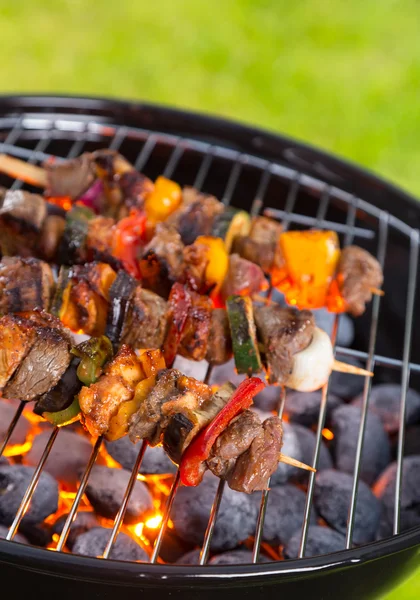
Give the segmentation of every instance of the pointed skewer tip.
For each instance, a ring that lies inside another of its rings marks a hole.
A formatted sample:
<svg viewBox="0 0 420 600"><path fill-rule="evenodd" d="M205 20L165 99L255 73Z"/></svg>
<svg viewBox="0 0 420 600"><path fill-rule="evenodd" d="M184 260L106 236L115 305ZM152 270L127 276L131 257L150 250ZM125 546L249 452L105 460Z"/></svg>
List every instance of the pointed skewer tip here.
<svg viewBox="0 0 420 600"><path fill-rule="evenodd" d="M333 371L351 374L362 376L366 376L373 377L373 372L367 370L347 363L336 360L334 360L332 368Z"/></svg>
<svg viewBox="0 0 420 600"><path fill-rule="evenodd" d="M316 472L316 469L304 463L293 458L280 453L278 458L279 462L280 462L305 470L313 472Z"/></svg>

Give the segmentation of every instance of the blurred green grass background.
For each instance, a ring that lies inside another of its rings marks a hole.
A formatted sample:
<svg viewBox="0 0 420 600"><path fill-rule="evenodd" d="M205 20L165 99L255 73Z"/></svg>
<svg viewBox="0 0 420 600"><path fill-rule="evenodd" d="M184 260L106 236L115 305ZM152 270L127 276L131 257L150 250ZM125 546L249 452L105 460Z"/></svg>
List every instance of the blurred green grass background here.
<svg viewBox="0 0 420 600"><path fill-rule="evenodd" d="M420 196L419 92L420 88L420 5L418 0L353 0L346 2L335 0L212 0L155 0L151 2L128 0L2 0L0 7L1 38L3 50L0 71L0 92L53 92L100 95L147 100L221 114L286 133L363 164ZM420 574L390 595L389 600L418 598L420 593Z"/></svg>

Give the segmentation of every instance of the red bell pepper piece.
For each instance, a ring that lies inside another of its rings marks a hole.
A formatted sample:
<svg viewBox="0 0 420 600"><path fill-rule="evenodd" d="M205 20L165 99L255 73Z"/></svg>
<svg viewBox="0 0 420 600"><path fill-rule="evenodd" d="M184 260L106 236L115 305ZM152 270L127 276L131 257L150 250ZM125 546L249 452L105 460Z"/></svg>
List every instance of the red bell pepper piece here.
<svg viewBox="0 0 420 600"><path fill-rule="evenodd" d="M133 209L128 217L123 218L115 227L115 235L113 247L113 255L121 261L126 271L136 279L141 279L141 274L137 254L139 248L144 240L146 225L146 216L144 212L139 210Z"/></svg>
<svg viewBox="0 0 420 600"><path fill-rule="evenodd" d="M198 434L187 448L182 457L180 465L180 478L182 483L186 486L197 486L201 481L204 473L203 464L208 458L212 447L218 437L238 414L252 405L254 396L265 387L265 383L260 379L256 377L252 377L243 381L237 388L224 408L218 414L211 423Z"/></svg>
<svg viewBox="0 0 420 600"><path fill-rule="evenodd" d="M175 358L186 322L189 311L192 305L192 301L191 296L186 287L178 283L176 283L172 286L168 301L170 309L170 324L163 348L163 353L166 365L171 366Z"/></svg>

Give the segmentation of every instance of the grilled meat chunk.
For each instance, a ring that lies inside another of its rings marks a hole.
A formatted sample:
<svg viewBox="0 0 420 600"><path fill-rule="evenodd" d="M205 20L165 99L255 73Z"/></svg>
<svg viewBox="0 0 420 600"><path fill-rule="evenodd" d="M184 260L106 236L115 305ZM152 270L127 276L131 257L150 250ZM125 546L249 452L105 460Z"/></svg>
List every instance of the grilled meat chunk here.
<svg viewBox="0 0 420 600"><path fill-rule="evenodd" d="M251 295L267 288L267 282L260 267L254 263L241 257L237 254L232 254L229 258L229 267L228 272L222 286L221 292L224 299L232 295Z"/></svg>
<svg viewBox="0 0 420 600"><path fill-rule="evenodd" d="M261 422L257 414L249 410L247 410L231 421L229 425L217 439L211 451L211 456L207 461L208 468L217 476L226 479L234 467L239 456L244 453L248 449L255 438L260 432L262 428Z"/></svg>
<svg viewBox="0 0 420 600"><path fill-rule="evenodd" d="M207 347L206 360L212 365L220 365L226 363L232 356L232 344L229 323L226 311L221 308L212 309Z"/></svg>
<svg viewBox="0 0 420 600"><path fill-rule="evenodd" d="M37 247L40 232L47 214L47 204L42 196L24 191L20 190L12 191L8 190L4 197L3 203L0 209L0 227L1 231L0 242L1 250L3 255L18 255L26 257L38 254Z"/></svg>
<svg viewBox="0 0 420 600"><path fill-rule="evenodd" d="M39 236L39 247L40 253L38 254L48 261L54 261L65 229L66 222L64 217L60 215L52 214L47 216L43 224L41 232Z"/></svg>
<svg viewBox="0 0 420 600"><path fill-rule="evenodd" d="M137 411L131 418L129 430L129 436L132 442L136 442L142 439L147 439L151 445L155 445L159 442L161 429L160 428L160 422L162 415L162 405L180 394L177 385L177 381L182 376L180 372L175 369L166 369L159 372L157 376L156 383L151 392L146 398Z"/></svg>
<svg viewBox="0 0 420 600"><path fill-rule="evenodd" d="M207 351L208 340L212 313L212 301L208 297L200 295L194 292L190 292L192 304L189 309L184 328L182 333L181 342L178 350L181 355L192 360L199 361L205 359Z"/></svg>
<svg viewBox="0 0 420 600"><path fill-rule="evenodd" d="M10 378L21 363L29 351L35 340L36 332L29 322L17 316L7 315L0 318L0 392L4 387Z"/></svg>
<svg viewBox="0 0 420 600"><path fill-rule="evenodd" d="M136 208L141 207L147 194L154 190L154 186L153 182L142 174L136 171L132 165L121 155L114 150L102 149L93 153L93 158L97 175L102 180L104 188L104 193L106 201L102 211L105 215L118 219L118 220L128 215L131 208Z"/></svg>
<svg viewBox="0 0 420 600"><path fill-rule="evenodd" d="M54 284L53 276L50 266L46 263L34 258L4 257L0 263L0 314L26 311L30 311L36 309L43 309L48 310L51 300Z"/></svg>
<svg viewBox="0 0 420 600"><path fill-rule="evenodd" d="M226 383L212 395L210 387L190 377L183 376L178 379L177 386L180 394L162 405L162 419L159 426L163 430L162 441L164 449L173 462L179 463L184 451L199 431L210 423L229 400L235 388L231 383Z"/></svg>
<svg viewBox="0 0 420 600"><path fill-rule="evenodd" d="M313 314L308 310L299 311L293 308L283 308L277 305L255 306L254 314L258 334L264 345L270 383L284 384L292 370L293 362L293 355L307 347L312 340L315 324Z"/></svg>
<svg viewBox="0 0 420 600"><path fill-rule="evenodd" d="M201 293L206 293L205 277L205 273L208 262L208 253L207 249L203 244L193 244L185 247L183 251L183 266L182 273L180 276L180 281L187 284L191 289Z"/></svg>
<svg viewBox="0 0 420 600"><path fill-rule="evenodd" d="M97 381L88 387L84 385L79 394L79 402L83 415L85 426L92 435L96 436L105 434L112 418L117 412L121 404L133 398L135 387L143 375L139 360L132 349L123 345L119 351L105 368L104 372Z"/></svg>
<svg viewBox="0 0 420 600"><path fill-rule="evenodd" d="M164 342L167 326L167 302L162 298L153 292L142 288L138 286L133 293L130 299L122 331L121 338L122 343L129 344L136 348L160 348Z"/></svg>
<svg viewBox="0 0 420 600"><path fill-rule="evenodd" d="M83 330L87 335L102 335L105 329L109 307L109 291L116 276L115 271L106 263L93 262L82 265L76 265L69 270L65 266L61 268L56 294L53 304L53 312L59 316L63 323L73 331Z"/></svg>
<svg viewBox="0 0 420 600"><path fill-rule="evenodd" d="M85 252L88 259L95 260L101 260L110 264L113 266L117 266L118 262L112 256L112 252L114 237L115 222L114 219L102 216L98 216L90 220L88 225L86 239L86 247Z"/></svg>
<svg viewBox="0 0 420 600"><path fill-rule="evenodd" d="M278 459L282 444L283 431L281 422L278 417L271 417L262 423L260 431L253 440L249 448L238 458L234 467L228 476L228 483L231 489L249 494L255 491L267 489L268 479L276 470L278 466Z"/></svg>
<svg viewBox="0 0 420 600"><path fill-rule="evenodd" d="M242 257L260 266L264 272L269 272L273 266L280 266L281 262L278 247L278 241L282 228L281 224L272 219L262 216L258 216L253 219L250 232L248 236L238 236L234 241L233 249Z"/></svg>
<svg viewBox="0 0 420 600"><path fill-rule="evenodd" d="M58 325L57 320L41 313L35 312L31 314L23 313L29 317L28 321L35 330L35 341L3 391L3 396L7 398L17 398L24 401L34 400L46 393L55 386L68 367L71 359L70 351L71 345L71 340L61 325Z"/></svg>
<svg viewBox="0 0 420 600"><path fill-rule="evenodd" d="M94 180L95 176L91 153L84 153L77 157L60 162L54 162L48 161L44 164L47 174L48 184L46 188L46 196L62 197L66 196L72 199L76 199L91 186Z"/></svg>
<svg viewBox="0 0 420 600"><path fill-rule="evenodd" d="M214 221L217 215L221 214L225 209L224 205L213 196L203 194L194 188L186 187L183 190L183 198L181 206L168 218L167 223L175 226L181 237L182 241L185 245L193 244L197 237L201 235L211 235Z"/></svg>
<svg viewBox="0 0 420 600"><path fill-rule="evenodd" d="M145 246L140 264L140 269L142 277L142 283L144 287L153 291L166 299L169 294L172 283L176 281L180 274L182 266L184 245L179 234L175 228L167 226L163 224L159 224L156 228L155 234L151 241Z"/></svg>
<svg viewBox="0 0 420 600"><path fill-rule="evenodd" d="M338 266L337 279L339 289L346 303L348 312L355 316L360 316L365 311L366 303L370 301L372 297L372 288L379 288L383 282L383 273L379 262L367 251L357 246L348 246L342 250Z"/></svg>

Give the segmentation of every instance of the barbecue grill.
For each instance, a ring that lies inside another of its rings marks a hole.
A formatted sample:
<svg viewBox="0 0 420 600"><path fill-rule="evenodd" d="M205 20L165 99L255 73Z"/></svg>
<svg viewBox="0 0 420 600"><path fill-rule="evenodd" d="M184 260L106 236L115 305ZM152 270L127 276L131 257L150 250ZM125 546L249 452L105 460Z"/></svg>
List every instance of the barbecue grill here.
<svg viewBox="0 0 420 600"><path fill-rule="evenodd" d="M376 255L384 270L384 297L376 296L365 314L355 321L356 338L351 348L336 346L337 356L358 358L375 375L375 382L399 382L402 386L399 430L397 436L397 472L393 537L360 547L353 545L354 517L371 382L365 382L345 551L313 558L304 558L316 476L309 474L299 559L258 564L268 492L263 492L253 545L253 565L206 565L225 482L218 485L202 547L199 566L179 566L159 563L159 556L172 505L180 480L175 476L149 564L116 561L108 558L121 524L147 445L141 446L103 559L83 557L63 552L72 521L77 513L93 466L99 455L102 439L95 442L55 551L12 542L32 497L45 464L60 431L54 428L5 540L0 540L2 585L10 585L17 596L30 587L39 589L43 597L74 598L77 593L105 599L120 593L127 598L152 597L213 598L214 592L226 599L234 590L255 598L269 594L307 594L314 598L374 598L413 568L420 543L420 527L400 533L400 509L404 448L406 395L409 386L420 389L420 335L415 327L419 306L416 300L419 243L420 209L413 197L367 172L317 150L281 136L221 119L149 105L91 98L37 96L0 98L0 151L36 164L52 157L71 158L85 151L108 147L119 151L152 179L160 174L203 190L254 215L263 214L282 220L284 227L335 229L344 245L355 242ZM312 466L317 465L328 400L328 388L323 388ZM0 446L1 455L22 415L24 403L20 404ZM23 186L23 182L4 177L2 183L15 190ZM279 414L287 407L287 393L280 398ZM336 316L332 336L334 342L340 317Z"/></svg>

